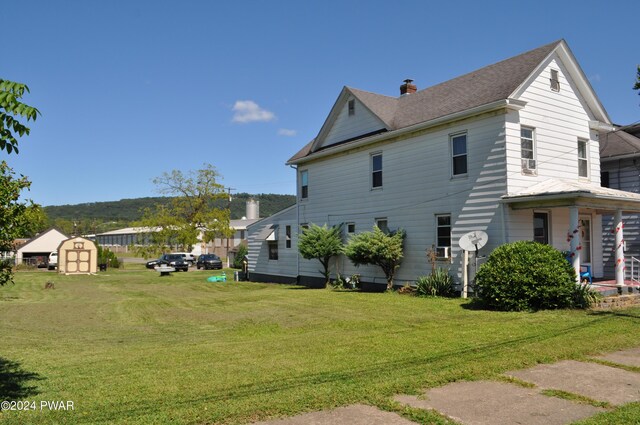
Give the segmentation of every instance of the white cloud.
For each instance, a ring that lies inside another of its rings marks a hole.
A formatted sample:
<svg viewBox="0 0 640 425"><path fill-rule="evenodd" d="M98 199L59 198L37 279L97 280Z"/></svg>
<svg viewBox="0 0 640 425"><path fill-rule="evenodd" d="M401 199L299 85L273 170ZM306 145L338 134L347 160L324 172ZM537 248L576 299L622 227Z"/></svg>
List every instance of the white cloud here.
<svg viewBox="0 0 640 425"><path fill-rule="evenodd" d="M600 74L595 74L589 77L590 82L595 83L600 82L602 79Z"/></svg>
<svg viewBox="0 0 640 425"><path fill-rule="evenodd" d="M293 137L297 135L297 131L292 129L288 129L282 128L278 130L278 135L288 137Z"/></svg>
<svg viewBox="0 0 640 425"><path fill-rule="evenodd" d="M232 122L242 123L259 122L267 122L276 119L275 114L260 107L258 104L251 100L237 100L232 109L234 112Z"/></svg>

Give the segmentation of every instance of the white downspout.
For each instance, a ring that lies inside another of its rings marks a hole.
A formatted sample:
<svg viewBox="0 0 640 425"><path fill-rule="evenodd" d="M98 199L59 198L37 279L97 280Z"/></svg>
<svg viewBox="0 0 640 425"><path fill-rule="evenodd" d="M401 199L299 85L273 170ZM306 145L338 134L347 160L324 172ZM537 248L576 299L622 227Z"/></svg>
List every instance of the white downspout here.
<svg viewBox="0 0 640 425"><path fill-rule="evenodd" d="M289 166L294 169L296 174L296 224L295 228L296 228L295 232L296 236L296 252L297 250L297 245L299 240L300 220L300 214L299 193L298 193L300 185L299 184L299 175L297 166L293 165ZM296 253L296 279L298 282L300 275L300 257L298 253Z"/></svg>

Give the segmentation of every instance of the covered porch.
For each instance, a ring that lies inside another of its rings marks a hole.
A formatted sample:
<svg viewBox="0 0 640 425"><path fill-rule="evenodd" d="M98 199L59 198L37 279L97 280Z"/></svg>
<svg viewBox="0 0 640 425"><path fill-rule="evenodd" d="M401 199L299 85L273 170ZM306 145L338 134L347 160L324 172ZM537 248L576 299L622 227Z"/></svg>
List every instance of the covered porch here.
<svg viewBox="0 0 640 425"><path fill-rule="evenodd" d="M613 282L619 293L626 287L633 286L630 272L625 265L625 246L623 213L640 213L640 194L601 187L590 183L577 181L571 182L550 179L514 194L504 195L502 200L512 211L533 210L534 240L545 243L545 232L563 236L566 243L561 244L553 243L557 248L567 252L567 257L576 271L577 280L580 280L580 272L587 265L593 277L603 278L603 249L614 250L615 266L615 274ZM559 209L568 216L563 226L551 229L547 218L546 224L544 211L558 211ZM603 233L612 235L614 242L609 248L603 246ZM602 227L602 215L614 216L613 225ZM606 289L611 285L607 284L598 286Z"/></svg>

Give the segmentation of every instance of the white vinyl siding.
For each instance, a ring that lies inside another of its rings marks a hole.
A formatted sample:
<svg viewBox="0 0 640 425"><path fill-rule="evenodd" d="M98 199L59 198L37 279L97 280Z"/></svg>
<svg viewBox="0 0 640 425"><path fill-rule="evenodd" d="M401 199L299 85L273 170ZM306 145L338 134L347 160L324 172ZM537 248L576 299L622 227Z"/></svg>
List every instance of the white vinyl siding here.
<svg viewBox="0 0 640 425"><path fill-rule="evenodd" d="M385 128L384 123L367 109L365 106L356 99L351 99L344 102L342 107L331 126L327 131L324 139L320 145L324 147L363 135L371 133ZM353 101L353 113L350 114L349 101Z"/></svg>
<svg viewBox="0 0 640 425"><path fill-rule="evenodd" d="M295 205L279 212L272 216L261 220L247 227L248 261L248 267L250 272L268 275L295 277L297 274L297 241L298 235L296 231L292 231L290 238L286 237L287 229L297 229L296 217L297 210ZM272 242L259 239L259 235L267 228L274 225L278 225L278 231L282 232L279 236L278 240ZM269 260L269 243L276 244L278 260ZM287 250L287 240L289 240L292 248Z"/></svg>
<svg viewBox="0 0 640 425"><path fill-rule="evenodd" d="M511 111L506 115L507 165L508 187L509 193L514 193L551 178L567 181L579 181L576 139L589 141L587 150L588 166L588 179L595 184L599 184L600 176L598 143L595 139L597 134L589 129L589 121L595 119L579 92L575 89L575 85L567 77L567 73L557 57L552 55L518 98L528 103L520 111ZM536 176L522 174L521 147L521 127L535 128L535 136ZM562 90L555 93L549 89L550 69L556 69Z"/></svg>
<svg viewBox="0 0 640 425"><path fill-rule="evenodd" d="M451 211L451 248L452 264L447 264L452 274L461 276L459 249L456 241L464 234L474 230L484 230L490 234L488 250L501 244L502 229L499 197L505 193L504 114L496 113L477 119L463 120L455 126L426 131L400 141L383 142L373 148L369 146L304 164L313 178L313 194L300 208L299 223L309 223L335 225L343 223L353 223L358 232L371 231L376 218L386 217L392 231L402 227L406 232L403 262L397 273L397 282L414 281L419 276L425 274L425 253L436 241L435 215ZM467 178L451 180L451 135L467 135ZM358 273L364 278L374 279L378 282L386 282L378 266L365 266L355 267L346 259L341 256L336 265L341 274L348 275ZM371 190L371 153L384 151L384 190ZM300 275L320 277L316 261L300 259Z"/></svg>

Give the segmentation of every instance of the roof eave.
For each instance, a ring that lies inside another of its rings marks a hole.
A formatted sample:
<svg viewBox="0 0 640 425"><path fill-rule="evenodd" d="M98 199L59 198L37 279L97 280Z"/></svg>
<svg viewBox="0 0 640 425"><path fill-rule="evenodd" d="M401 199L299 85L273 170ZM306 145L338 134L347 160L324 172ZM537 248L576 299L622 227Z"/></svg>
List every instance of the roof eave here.
<svg viewBox="0 0 640 425"><path fill-rule="evenodd" d="M390 131L344 144L328 147L319 152L311 153L304 157L292 161L288 161L285 165L296 165L332 155L341 152L381 141L387 139L400 136L404 134L422 130L439 125L488 112L502 109L519 110L525 107L526 102L521 100L508 98L500 100L473 108L447 115L431 120L409 126L399 129Z"/></svg>
<svg viewBox="0 0 640 425"><path fill-rule="evenodd" d="M603 194L597 194L584 190L578 190L570 192L547 193L532 195L512 196L506 195L502 197L501 202L512 206L512 208L518 209L518 203L521 209L527 209L537 207L550 207L554 203L559 207L573 205L602 210L611 210L622 209L626 211L640 211L640 199L627 198ZM567 201L567 204L558 204L559 201Z"/></svg>

